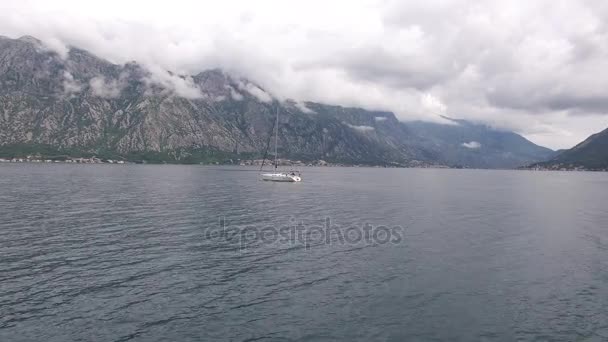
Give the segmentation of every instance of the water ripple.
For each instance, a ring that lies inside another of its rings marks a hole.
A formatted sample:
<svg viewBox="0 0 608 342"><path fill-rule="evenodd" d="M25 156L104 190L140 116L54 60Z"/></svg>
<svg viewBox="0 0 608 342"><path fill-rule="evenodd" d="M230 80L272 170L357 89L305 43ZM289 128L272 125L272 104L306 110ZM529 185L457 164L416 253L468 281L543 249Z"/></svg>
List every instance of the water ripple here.
<svg viewBox="0 0 608 342"><path fill-rule="evenodd" d="M256 172L229 172L238 169L191 166L155 166L31 165L0 165L0 309L0 340L5 341L189 341L212 340L241 341L411 341L599 341L608 339L608 247L607 176L603 174L565 174L462 170L427 170L310 168L303 184L275 184L256 181ZM220 218L232 229L287 227L300 220L309 226L323 226L327 217L343 233L346 228L368 224L403 227L400 243L343 243L339 240L282 243L212 237L221 231ZM562 200L565 193L572 201Z"/></svg>

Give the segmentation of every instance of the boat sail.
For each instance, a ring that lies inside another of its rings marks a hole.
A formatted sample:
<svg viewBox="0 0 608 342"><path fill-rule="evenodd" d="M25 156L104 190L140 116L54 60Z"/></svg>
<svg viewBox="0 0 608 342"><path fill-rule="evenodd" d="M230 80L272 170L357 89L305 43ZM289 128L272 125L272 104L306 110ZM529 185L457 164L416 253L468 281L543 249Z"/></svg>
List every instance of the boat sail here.
<svg viewBox="0 0 608 342"><path fill-rule="evenodd" d="M292 171L284 172L278 171L278 153L277 149L278 141L279 119L279 106L277 105L275 128L274 155L274 172L261 173L262 180L266 181L283 182L301 182L302 180L301 173L298 171ZM261 172L264 165L264 160L260 169Z"/></svg>

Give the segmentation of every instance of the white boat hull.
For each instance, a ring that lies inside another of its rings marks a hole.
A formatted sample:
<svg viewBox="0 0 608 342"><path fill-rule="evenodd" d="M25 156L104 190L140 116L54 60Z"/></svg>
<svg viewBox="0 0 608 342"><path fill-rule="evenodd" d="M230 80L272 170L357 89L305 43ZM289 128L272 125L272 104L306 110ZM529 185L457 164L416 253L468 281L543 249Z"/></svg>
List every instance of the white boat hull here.
<svg viewBox="0 0 608 342"><path fill-rule="evenodd" d="M262 174L262 176L263 181L285 182L299 182L302 180L300 176L288 174L286 173L266 173Z"/></svg>

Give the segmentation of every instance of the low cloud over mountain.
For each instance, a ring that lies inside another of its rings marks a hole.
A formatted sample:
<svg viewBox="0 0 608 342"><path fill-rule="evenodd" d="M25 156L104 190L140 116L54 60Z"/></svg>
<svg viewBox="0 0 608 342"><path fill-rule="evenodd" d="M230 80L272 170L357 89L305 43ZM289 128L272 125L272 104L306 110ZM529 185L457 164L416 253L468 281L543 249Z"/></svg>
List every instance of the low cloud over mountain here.
<svg viewBox="0 0 608 342"><path fill-rule="evenodd" d="M152 71L152 80L172 87L185 97L197 98L189 80L174 75L193 75L202 70L220 68L253 80L276 97L393 111L401 121L418 120L444 122L442 114L485 123L498 128L514 130L539 143L556 148L570 147L599 128L608 126L608 98L603 90L608 84L608 6L602 0L570 1L508 1L432 0L421 2L383 1L309 1L295 3L275 0L259 2L229 0L220 3L203 1L181 0L165 3L111 0L100 2L26 0L0 2L0 33L13 38L31 34L65 58L70 46L79 46L115 63L137 60ZM107 85L96 81L101 91L108 90ZM166 76L165 70L173 70L173 76Z"/></svg>
<svg viewBox="0 0 608 342"><path fill-rule="evenodd" d="M25 154L93 154L110 158L193 163L214 160L239 160L243 158L260 158L275 125L276 111L283 113L278 124L280 153L285 157L312 161L321 159L352 164L419 166L439 165L492 168L513 167L547 159L552 151L533 144L517 134L442 116L443 123L401 122L390 112L281 99L251 80L217 69L207 70L191 75L180 75L131 62L122 65L113 64L83 49L71 48L66 55L51 50L31 35L16 39L0 37L0 119L0 156L13 158ZM484 146L474 150L474 142Z"/></svg>

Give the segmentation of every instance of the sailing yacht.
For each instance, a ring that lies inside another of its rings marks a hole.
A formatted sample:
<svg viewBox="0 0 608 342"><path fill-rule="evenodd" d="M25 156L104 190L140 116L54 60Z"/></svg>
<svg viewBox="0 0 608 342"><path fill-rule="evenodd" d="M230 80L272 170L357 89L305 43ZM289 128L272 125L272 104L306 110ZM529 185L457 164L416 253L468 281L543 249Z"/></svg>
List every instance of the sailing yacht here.
<svg viewBox="0 0 608 342"><path fill-rule="evenodd" d="M279 121L279 110L277 105L277 110L275 126L275 132L274 155L274 172L263 173L261 174L262 180L266 181L283 182L301 182L302 180L301 173L298 171L294 171L282 172L277 170L278 166L278 153L277 153ZM263 169L263 162L261 167Z"/></svg>
<svg viewBox="0 0 608 342"><path fill-rule="evenodd" d="M285 172L263 173L261 178L265 181L284 182L298 182L303 181L299 172L296 174L295 170L293 172Z"/></svg>

